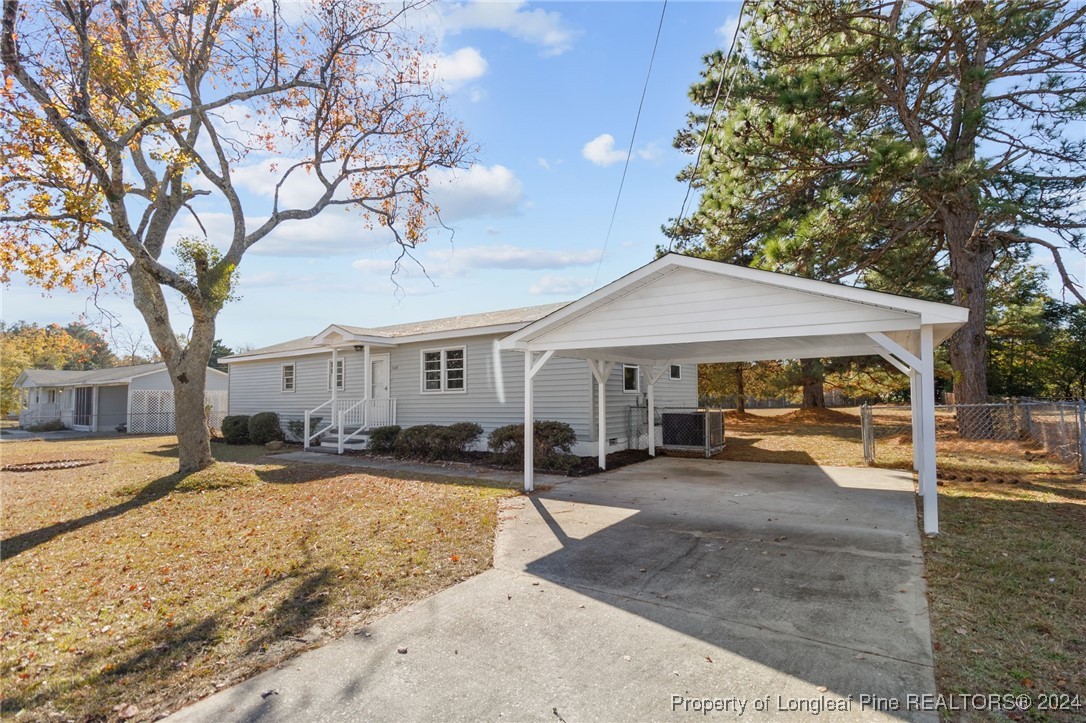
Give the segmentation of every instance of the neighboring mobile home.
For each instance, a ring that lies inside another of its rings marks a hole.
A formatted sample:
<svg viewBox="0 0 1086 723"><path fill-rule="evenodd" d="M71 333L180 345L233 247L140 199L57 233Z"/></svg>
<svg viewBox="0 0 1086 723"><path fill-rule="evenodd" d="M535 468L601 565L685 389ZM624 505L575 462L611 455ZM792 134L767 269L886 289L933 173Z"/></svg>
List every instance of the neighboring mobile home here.
<svg viewBox="0 0 1086 723"><path fill-rule="evenodd" d="M13 386L23 391L23 408L20 414L20 425L24 427L59 421L69 428L85 431L111 431L123 429L133 433L174 433L173 391L166 364L157 363L83 371L28 369L21 373ZM226 406L227 376L224 372L209 368L206 385L208 403L221 415Z"/></svg>
<svg viewBox="0 0 1086 723"><path fill-rule="evenodd" d="M310 438L321 434L322 444L338 446L340 435L348 448L365 445L366 430L393 423L404 427L472 421L482 426L485 435L499 426L524 422L524 354L499 348L500 339L565 306L554 304L372 328L333 324L318 334L220 359L229 366L229 413L233 415L275 411L285 426L310 414ZM536 376L536 419L570 423L579 438L575 453L592 454L597 448L597 385L584 359L555 358ZM626 449L628 416L630 407L645 406L647 383L640 367L617 364L609 376L605 396L608 449ZM697 403L696 365L673 365L655 386L656 404L661 407L695 407ZM344 414L341 436L339 414Z"/></svg>

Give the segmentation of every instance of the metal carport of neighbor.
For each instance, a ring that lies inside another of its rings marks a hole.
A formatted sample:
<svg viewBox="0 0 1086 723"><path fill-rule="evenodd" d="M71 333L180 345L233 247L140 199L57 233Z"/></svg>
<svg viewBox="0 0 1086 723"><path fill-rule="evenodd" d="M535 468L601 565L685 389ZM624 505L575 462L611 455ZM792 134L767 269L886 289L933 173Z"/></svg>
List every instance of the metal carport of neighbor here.
<svg viewBox="0 0 1086 723"><path fill-rule="evenodd" d="M639 365L648 381L647 396L650 420L654 414L654 385L672 364L840 357L878 354L910 378L914 463L923 502L924 532L938 533L938 503L936 494L934 348L967 321L969 310L959 307L669 253L504 338L501 346L525 352L525 432L524 489L530 491L534 488L533 429L533 378L553 355L584 359L597 383L600 409L606 405L606 379L615 363ZM599 465L606 468L606 414L599 416ZM655 455L655 435L649 434L650 454Z"/></svg>

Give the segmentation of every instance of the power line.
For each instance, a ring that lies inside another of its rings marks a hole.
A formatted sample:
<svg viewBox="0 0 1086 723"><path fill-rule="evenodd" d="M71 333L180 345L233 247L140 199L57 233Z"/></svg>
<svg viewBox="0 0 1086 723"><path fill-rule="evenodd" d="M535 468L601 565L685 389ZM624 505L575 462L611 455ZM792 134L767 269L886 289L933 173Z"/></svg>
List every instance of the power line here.
<svg viewBox="0 0 1086 723"><path fill-rule="evenodd" d="M731 66L731 62L737 43L747 3L748 0L744 0L740 8L739 14L729 50L722 68L704 132L700 141L697 155L690 176L678 218L676 222L676 228L680 225L686 213L687 206L692 190L694 179L700 166L706 140L710 133L726 75L728 70ZM724 102L726 106L731 93L732 83L729 83L725 93ZM671 239L668 246L670 252L675 239Z"/></svg>
<svg viewBox="0 0 1086 723"><path fill-rule="evenodd" d="M619 186L604 243L591 288L596 287L602 264L612 232L635 142L638 127L644 102L649 84L667 7L668 0L664 0L661 11L653 47L642 93L637 111Z"/></svg>

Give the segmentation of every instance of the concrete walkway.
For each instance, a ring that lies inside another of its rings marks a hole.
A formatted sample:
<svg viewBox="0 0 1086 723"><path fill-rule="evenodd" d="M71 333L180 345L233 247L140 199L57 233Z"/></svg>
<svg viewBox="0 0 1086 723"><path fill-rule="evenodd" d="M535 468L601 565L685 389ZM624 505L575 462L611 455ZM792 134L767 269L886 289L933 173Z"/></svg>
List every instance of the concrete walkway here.
<svg viewBox="0 0 1086 723"><path fill-rule="evenodd" d="M819 720L936 720L935 716L913 710L882 712L860 705L861 695L882 698L882 711L908 705L908 695L934 694L933 664L914 496L910 475L891 471L662 458L605 474L571 481L541 495L508 500L496 546L495 568L177 713L175 721L414 720L529 720L544 721L706 719L702 708L713 705L712 719L766 719Z"/></svg>
<svg viewBox="0 0 1086 723"><path fill-rule="evenodd" d="M393 472L405 474L432 475L450 477L464 477L509 483L518 487L522 482L523 478L521 471L503 470L457 462L440 462L426 463L406 462L390 458L368 457L302 451L269 455L269 459L318 464L328 464L355 468L377 472ZM536 473L535 478L537 486L552 486L569 481L571 477Z"/></svg>

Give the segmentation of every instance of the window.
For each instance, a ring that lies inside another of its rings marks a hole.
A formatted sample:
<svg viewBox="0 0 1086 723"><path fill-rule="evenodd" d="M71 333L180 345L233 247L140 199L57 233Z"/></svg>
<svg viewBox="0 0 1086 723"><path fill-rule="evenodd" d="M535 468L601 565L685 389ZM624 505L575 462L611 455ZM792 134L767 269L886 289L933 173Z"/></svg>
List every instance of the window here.
<svg viewBox="0 0 1086 723"><path fill-rule="evenodd" d="M675 380L681 380L681 365L670 365L670 379Z"/></svg>
<svg viewBox="0 0 1086 723"><path fill-rule="evenodd" d="M50 389L47 394L48 394L48 402L51 404L56 403L56 394L57 394L56 390Z"/></svg>
<svg viewBox="0 0 1086 723"><path fill-rule="evenodd" d="M446 392L461 392L466 391L466 351L464 347L437 350L423 350L422 355L422 389L423 393Z"/></svg>
<svg viewBox="0 0 1086 723"><path fill-rule="evenodd" d="M638 393L640 390L640 371L638 366L623 365L623 391L627 393Z"/></svg>
<svg viewBox="0 0 1086 723"><path fill-rule="evenodd" d="M336 362L334 376L335 389L342 391L345 387L345 359L337 359ZM333 382L333 372L332 361L329 359L327 367L327 388L331 391Z"/></svg>
<svg viewBox="0 0 1086 723"><path fill-rule="evenodd" d="M284 364L282 367L282 392L293 392L295 389L295 364Z"/></svg>

